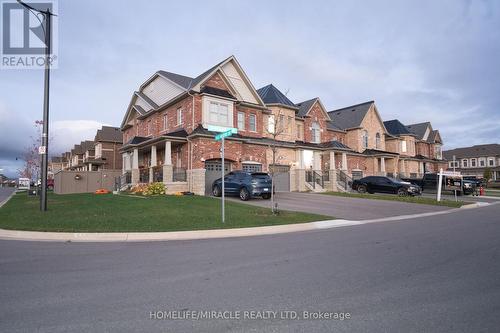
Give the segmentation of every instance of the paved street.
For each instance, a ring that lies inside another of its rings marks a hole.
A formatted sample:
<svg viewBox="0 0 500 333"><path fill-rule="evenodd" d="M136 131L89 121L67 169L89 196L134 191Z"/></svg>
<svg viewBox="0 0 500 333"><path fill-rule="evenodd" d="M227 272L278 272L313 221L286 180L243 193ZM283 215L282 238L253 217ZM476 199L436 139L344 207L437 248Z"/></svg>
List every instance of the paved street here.
<svg viewBox="0 0 500 333"><path fill-rule="evenodd" d="M464 209L459 212L420 219L368 224L321 231L235 239L145 243L57 243L0 241L0 332L9 332L265 332L496 332L500 326L500 204L477 209ZM150 311L187 310L273 310L350 312L352 318L344 321L322 320L150 320Z"/></svg>
<svg viewBox="0 0 500 333"><path fill-rule="evenodd" d="M15 188L11 187L0 187L0 206L11 194L11 193L15 191Z"/></svg>
<svg viewBox="0 0 500 333"><path fill-rule="evenodd" d="M302 211L337 217L338 218L353 220L361 220L422 213L446 210L451 209L448 207L443 207L439 206L414 204L394 201L374 200L368 199L351 198L310 193L286 192L279 192L277 195L277 200L280 209L285 210ZM259 206L270 207L270 200L263 200L258 198L245 203ZM237 197L230 197L231 200L240 201Z"/></svg>

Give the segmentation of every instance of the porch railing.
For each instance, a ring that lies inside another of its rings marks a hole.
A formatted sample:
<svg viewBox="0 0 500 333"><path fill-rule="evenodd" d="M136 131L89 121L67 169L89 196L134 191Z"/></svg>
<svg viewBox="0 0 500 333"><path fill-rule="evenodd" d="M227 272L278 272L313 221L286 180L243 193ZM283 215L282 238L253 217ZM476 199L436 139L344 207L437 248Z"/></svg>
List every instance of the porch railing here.
<svg viewBox="0 0 500 333"><path fill-rule="evenodd" d="M337 183L340 187L346 191L349 191L352 185L352 179L345 171L341 170L337 170Z"/></svg>
<svg viewBox="0 0 500 333"><path fill-rule="evenodd" d="M132 172L128 171L123 174L117 177L115 177L115 190L119 191L123 189L131 184L131 173Z"/></svg>
<svg viewBox="0 0 500 333"><path fill-rule="evenodd" d="M187 178L186 173L186 169L182 168L174 168L173 171L173 182L186 182Z"/></svg>
<svg viewBox="0 0 500 333"><path fill-rule="evenodd" d="M306 170L306 182L314 189L318 186L319 186L324 189L324 186L325 178L329 178L328 176L328 172L325 173L327 174L323 174L315 170Z"/></svg>
<svg viewBox="0 0 500 333"><path fill-rule="evenodd" d="M157 166L153 167L153 182L163 182L163 167L161 166Z"/></svg>
<svg viewBox="0 0 500 333"><path fill-rule="evenodd" d="M149 168L143 168L139 169L139 182L142 183L149 183Z"/></svg>

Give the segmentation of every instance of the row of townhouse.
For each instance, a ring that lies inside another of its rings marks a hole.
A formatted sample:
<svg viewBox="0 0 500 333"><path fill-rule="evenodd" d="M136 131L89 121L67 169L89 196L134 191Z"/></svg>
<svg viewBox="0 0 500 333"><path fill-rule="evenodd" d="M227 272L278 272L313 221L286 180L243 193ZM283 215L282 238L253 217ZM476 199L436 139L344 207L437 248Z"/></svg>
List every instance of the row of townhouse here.
<svg viewBox="0 0 500 333"><path fill-rule="evenodd" d="M428 171L435 171L443 165L441 149L443 143L438 131L433 129L430 122L405 126L397 120L383 121L373 100L329 112L318 97L295 104L273 85L255 89L235 57L231 56L194 78L165 71L157 71L134 92L121 124L124 144L122 148L123 172L131 184L163 181L170 192L185 190L200 194L209 194L213 180L220 177L222 170L274 171L277 191L336 190L338 186L352 177L379 175L418 177ZM238 133L225 141L225 166L221 162L221 143L214 140L215 133L208 131L209 125L238 128Z"/></svg>
<svg viewBox="0 0 500 333"><path fill-rule="evenodd" d="M96 171L113 169L118 170L122 169L122 159L120 151L123 141L123 135L118 127L103 126L97 132L93 141L89 140L83 141L76 145L69 151L57 156L52 157L49 163L48 169L51 176L62 170L87 171Z"/></svg>
<svg viewBox="0 0 500 333"><path fill-rule="evenodd" d="M482 178L486 169L490 169L493 180L500 180L500 144L485 144L483 145L476 145L468 147L457 148L443 152L444 156L448 162L448 170L460 171L463 175L474 176Z"/></svg>

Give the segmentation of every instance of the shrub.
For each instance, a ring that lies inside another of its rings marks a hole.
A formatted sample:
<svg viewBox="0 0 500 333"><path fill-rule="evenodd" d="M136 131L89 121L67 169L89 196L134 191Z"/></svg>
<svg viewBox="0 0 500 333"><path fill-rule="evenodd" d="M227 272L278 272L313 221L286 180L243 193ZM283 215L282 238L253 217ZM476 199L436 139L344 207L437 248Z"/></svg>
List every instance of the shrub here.
<svg viewBox="0 0 500 333"><path fill-rule="evenodd" d="M156 182L148 185L146 189L143 191L143 195L160 195L165 194L165 187L164 183L160 182Z"/></svg>

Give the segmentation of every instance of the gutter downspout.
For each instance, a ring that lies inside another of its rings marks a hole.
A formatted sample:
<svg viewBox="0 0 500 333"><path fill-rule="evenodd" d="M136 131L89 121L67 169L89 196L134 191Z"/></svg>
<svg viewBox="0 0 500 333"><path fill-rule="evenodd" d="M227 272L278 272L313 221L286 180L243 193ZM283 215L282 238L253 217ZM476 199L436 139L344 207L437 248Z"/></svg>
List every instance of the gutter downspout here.
<svg viewBox="0 0 500 333"><path fill-rule="evenodd" d="M188 136L187 138L189 154L188 169L189 167L189 191L192 192L193 186L193 167L192 169L193 161L192 143L189 138ZM191 132L195 131L194 130L195 112L194 104L195 106L195 100L194 95L190 94L191 83L187 91L188 95L192 97L192 121Z"/></svg>

